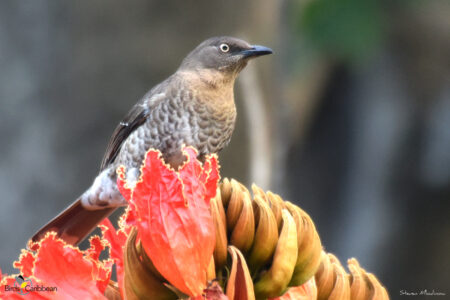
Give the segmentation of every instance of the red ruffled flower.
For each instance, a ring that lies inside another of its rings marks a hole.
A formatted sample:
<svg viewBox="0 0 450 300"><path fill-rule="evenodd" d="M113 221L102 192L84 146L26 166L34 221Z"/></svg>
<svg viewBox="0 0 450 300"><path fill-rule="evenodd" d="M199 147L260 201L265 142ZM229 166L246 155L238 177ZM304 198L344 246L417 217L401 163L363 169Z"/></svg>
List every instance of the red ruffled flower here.
<svg viewBox="0 0 450 300"><path fill-rule="evenodd" d="M112 260L99 261L100 253L107 247L107 242L96 236L90 239L91 247L85 252L66 244L63 240L57 238L55 233L50 233L38 243L33 243L29 245L29 250L22 250L19 260L14 263L14 266L19 269L21 274L28 282L23 285L24 289L27 284L31 287L41 286L48 287L56 287L55 291L32 291L27 294L25 289L21 293L14 291L7 291L5 285L13 286L17 279L13 276L8 276L1 279L0 299L106 299L103 295L109 281L111 273Z"/></svg>
<svg viewBox="0 0 450 300"><path fill-rule="evenodd" d="M124 247L128 238L131 228L132 227L126 226L126 219L129 215L128 211L120 218L119 225L120 229L116 230L109 219L105 218L100 224L99 226L102 232L102 236L109 242L110 248L110 258L114 261L116 268L117 279L122 297L123 299L124 291L124 253ZM132 222L130 218L127 222Z"/></svg>
<svg viewBox="0 0 450 300"><path fill-rule="evenodd" d="M206 271L211 259L215 244L215 231L209 203L211 198L215 196L219 177L217 159L215 155L208 155L203 166L197 159L197 151L190 146L182 150L188 160L182 165L177 172L162 162L161 153L155 150L148 151L146 156L145 163L141 170L141 179L133 186L125 180L125 167L118 168L118 187L122 194L129 203L130 213L134 216L138 230L138 236L146 252L159 272L173 285L184 293L193 296L201 295L207 284Z"/></svg>

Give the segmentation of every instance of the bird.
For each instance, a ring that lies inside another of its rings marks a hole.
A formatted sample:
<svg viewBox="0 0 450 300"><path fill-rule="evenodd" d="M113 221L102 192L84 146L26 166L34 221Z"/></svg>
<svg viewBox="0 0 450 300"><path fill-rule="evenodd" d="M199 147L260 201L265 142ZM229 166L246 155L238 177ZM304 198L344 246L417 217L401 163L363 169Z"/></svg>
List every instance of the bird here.
<svg viewBox="0 0 450 300"><path fill-rule="evenodd" d="M160 151L165 162L175 169L183 163L182 146L191 146L197 149L200 162L208 154L217 153L229 143L235 126L236 118L236 109L234 97L234 84L237 77L251 59L273 53L270 48L258 45L252 45L243 40L227 36L211 37L202 42L183 59L178 69L169 77L149 90L131 109L115 129L111 137L100 166L100 171L89 188L73 203L34 234L31 239L36 242L43 238L49 232L56 232L57 236L69 244L77 245L96 228L99 223L116 209L127 204L117 187L117 168L122 165L126 167L126 180L137 180L140 175L140 167L149 149L156 149Z"/></svg>

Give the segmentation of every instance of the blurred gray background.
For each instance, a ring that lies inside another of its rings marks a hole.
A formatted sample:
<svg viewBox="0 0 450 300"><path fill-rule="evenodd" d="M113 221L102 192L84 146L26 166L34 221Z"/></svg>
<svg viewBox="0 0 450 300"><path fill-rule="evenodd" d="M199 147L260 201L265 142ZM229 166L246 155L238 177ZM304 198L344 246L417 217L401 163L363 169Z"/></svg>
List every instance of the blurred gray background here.
<svg viewBox="0 0 450 300"><path fill-rule="evenodd" d="M90 1L6 0L0 2L0 178L1 203L0 218L0 268L7 273L15 272L11 265L34 232L78 196L93 180L112 131L131 106L151 87L175 71L182 58L202 40L214 35L232 35L274 48L275 54L252 63L241 75L236 87L238 125L231 144L221 154L222 176L233 177L248 184L254 182L298 204L313 217L327 251L335 253L343 262L355 256L366 269L376 274L395 300L401 291L434 290L450 294L450 1L303 0L216 1L204 0L166 1Z"/></svg>

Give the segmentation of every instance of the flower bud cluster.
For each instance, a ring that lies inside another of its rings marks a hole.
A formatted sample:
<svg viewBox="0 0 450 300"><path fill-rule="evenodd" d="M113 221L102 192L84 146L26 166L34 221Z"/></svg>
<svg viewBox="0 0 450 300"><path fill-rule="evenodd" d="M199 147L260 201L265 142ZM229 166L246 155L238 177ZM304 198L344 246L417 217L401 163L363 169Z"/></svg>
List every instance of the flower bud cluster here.
<svg viewBox="0 0 450 300"><path fill-rule="evenodd" d="M361 267L356 259L352 258L348 260L348 268L351 274L347 274L340 262L333 254L322 252L320 266L315 276L318 293L318 300L324 299L335 300L340 299L344 300L348 299L355 300L388 300L389 298L387 291L373 274L367 272Z"/></svg>
<svg viewBox="0 0 450 300"><path fill-rule="evenodd" d="M211 208L216 228L216 244L214 255L217 272L220 279L222 267L227 266L229 245L232 245L234 251L240 252L249 271L248 277L252 279L253 286L246 287L254 292L255 299L264 299L277 297L281 295L290 287L302 285L314 275L319 266L322 248L319 236L309 215L292 203L282 200L281 197L271 192L266 193L260 188L255 185L252 186L253 198L247 189L239 182L225 178L222 182L216 197L211 200ZM233 284L228 281L228 285Z"/></svg>

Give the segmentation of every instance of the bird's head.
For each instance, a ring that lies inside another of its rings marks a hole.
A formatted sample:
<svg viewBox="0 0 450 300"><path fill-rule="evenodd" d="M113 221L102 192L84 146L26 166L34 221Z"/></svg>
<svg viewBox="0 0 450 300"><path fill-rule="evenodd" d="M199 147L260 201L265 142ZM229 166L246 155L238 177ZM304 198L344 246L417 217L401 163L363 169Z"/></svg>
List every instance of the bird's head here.
<svg viewBox="0 0 450 300"><path fill-rule="evenodd" d="M191 52L187 56L183 61L179 70L184 71L192 71L210 73L221 73L225 78L229 77L234 79L241 70L247 65L248 61L254 58L272 53L271 49L263 46L255 45L251 45L245 41L236 38L223 36L224 37L214 37L204 41Z"/></svg>

